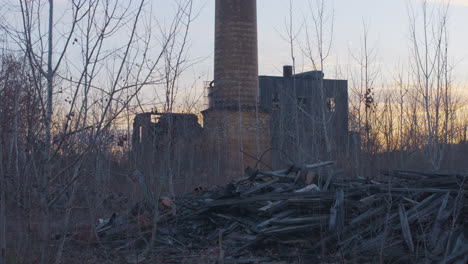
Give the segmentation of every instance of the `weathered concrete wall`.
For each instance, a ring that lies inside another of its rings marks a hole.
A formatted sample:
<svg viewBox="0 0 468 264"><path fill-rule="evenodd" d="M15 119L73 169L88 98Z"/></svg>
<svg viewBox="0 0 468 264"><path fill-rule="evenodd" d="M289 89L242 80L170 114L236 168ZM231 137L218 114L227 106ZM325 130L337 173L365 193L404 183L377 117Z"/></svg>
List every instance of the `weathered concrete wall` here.
<svg viewBox="0 0 468 264"><path fill-rule="evenodd" d="M256 0L216 0L215 43L215 51L214 88L211 95L209 108L229 108L241 106L249 106L253 107L257 104L258 88L258 60L257 27Z"/></svg>
<svg viewBox="0 0 468 264"><path fill-rule="evenodd" d="M222 184L233 179L242 177L244 169L248 166L255 167L257 159L262 153L270 148L270 115L268 112L256 111L254 109L241 111L231 110L207 110L203 112L204 122L204 136L206 144L208 167L212 169L211 174L215 176L213 184ZM270 155L265 155L262 160L266 163L270 165ZM264 166L260 162L260 167Z"/></svg>
<svg viewBox="0 0 468 264"><path fill-rule="evenodd" d="M337 156L346 152L348 148L348 85L346 80L323 80L324 95L322 99L320 88L320 78L323 78L323 74L315 72L309 72L290 77L260 76L260 106L272 113L272 147L283 151L273 151L272 158L276 168L284 167L291 159L297 162L313 163L318 159L327 159L324 132L324 124L326 126L333 156ZM325 111L325 121L322 120L322 110Z"/></svg>
<svg viewBox="0 0 468 264"><path fill-rule="evenodd" d="M201 168L205 161L202 156L203 150L201 149L202 139L202 128L196 115L188 114L177 114L171 113L161 114L143 113L136 116L134 120L132 147L132 152L136 167L145 177L148 184L152 186L158 185L164 195L170 194L172 187L175 193L185 193L193 190L194 184L203 184L201 174Z"/></svg>

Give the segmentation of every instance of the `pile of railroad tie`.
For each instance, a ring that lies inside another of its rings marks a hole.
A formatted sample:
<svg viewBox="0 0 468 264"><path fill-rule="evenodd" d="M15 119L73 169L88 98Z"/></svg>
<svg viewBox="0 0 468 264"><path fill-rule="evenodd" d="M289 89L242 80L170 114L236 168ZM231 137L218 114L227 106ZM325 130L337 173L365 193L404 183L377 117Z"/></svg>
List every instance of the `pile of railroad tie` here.
<svg viewBox="0 0 468 264"><path fill-rule="evenodd" d="M208 249L213 249L228 263L273 263L273 261L306 259L310 261L352 261L377 262L381 260L406 263L417 263L421 261L433 263L466 263L468 259L468 210L467 199L468 175L402 170L384 172L380 181L363 178L348 178L339 171L334 171L332 161L317 164L294 166L278 171L263 171L247 168L245 177L234 181L222 188L206 191L202 190L173 200L161 200L159 214L148 213L147 206L137 206L131 214L117 215L102 220L96 229L100 242L118 251L140 250L147 247L154 233L154 252L174 252L183 248L184 252Z"/></svg>

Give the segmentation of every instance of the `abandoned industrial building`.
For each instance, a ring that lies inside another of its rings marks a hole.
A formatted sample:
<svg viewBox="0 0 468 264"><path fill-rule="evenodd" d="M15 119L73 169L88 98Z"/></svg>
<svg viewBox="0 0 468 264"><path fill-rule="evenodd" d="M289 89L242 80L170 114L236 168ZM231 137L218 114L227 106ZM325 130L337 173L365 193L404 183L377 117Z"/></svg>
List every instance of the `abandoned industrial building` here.
<svg viewBox="0 0 468 264"><path fill-rule="evenodd" d="M284 76L258 76L257 18L256 1L216 0L214 80L208 88L208 108L202 112L202 122L198 122L198 116L194 114L156 113L143 113L135 116L133 130L133 150L134 156L141 171L174 177L180 191L185 191L193 187L194 181L198 184L222 184L241 175L246 167L260 167L279 168L292 161L311 162L326 158L331 153L344 153L348 147L348 93L346 80L328 80L320 70L293 74L293 66L284 66Z"/></svg>

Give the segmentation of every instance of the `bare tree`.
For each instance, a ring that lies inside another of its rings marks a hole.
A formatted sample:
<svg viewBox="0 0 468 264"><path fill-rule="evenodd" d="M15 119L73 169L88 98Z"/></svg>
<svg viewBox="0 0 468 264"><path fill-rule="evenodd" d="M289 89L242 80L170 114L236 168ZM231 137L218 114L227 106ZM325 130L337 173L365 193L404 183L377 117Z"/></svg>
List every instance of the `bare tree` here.
<svg viewBox="0 0 468 264"><path fill-rule="evenodd" d="M4 164L3 163L3 151L4 147L3 145L3 141L0 137L0 263L6 263L6 220L7 222L6 215L6 179L3 168ZM0 100L4 101L3 100L3 89L0 89ZM0 125L0 135L3 135L3 127L4 126Z"/></svg>
<svg viewBox="0 0 468 264"><path fill-rule="evenodd" d="M424 1L421 5L421 12L422 18L418 19L417 14L411 5L409 8L410 28L412 51L412 69L415 86L420 96L419 100L424 110L424 119L427 136L425 147L426 156L434 169L439 169L444 154L444 150L447 143L450 111L450 70L448 58L448 39L447 35L449 3L440 5L435 10L429 7L428 1Z"/></svg>
<svg viewBox="0 0 468 264"><path fill-rule="evenodd" d="M329 58L333 41L334 19L334 11L329 11L325 0L309 0L309 8L312 20L305 27L305 32L306 36L305 41L304 54L309 60L314 70L323 71L326 60ZM326 99L324 88L323 78L319 78L319 94L321 103L319 123L321 123L326 155L329 159L332 151L332 143L330 134L331 130L330 125L330 114L327 110Z"/></svg>
<svg viewBox="0 0 468 264"><path fill-rule="evenodd" d="M354 126L355 131L358 131L361 138L359 147L355 149L353 155L354 161L358 174L363 175L364 169L371 170L372 165L368 166L368 164L375 164L369 160L377 152L378 144L377 140L380 126L376 112L377 108L375 90L376 83L380 70L376 63L377 57L377 51L374 45L370 44L369 28L368 24L363 20L362 25L362 33L360 43L359 50L355 51L349 51L356 64L358 65L356 71L352 71L351 76L351 83L350 87L352 98L351 103L354 109L352 115L354 115L353 121L355 122ZM386 130L386 138L389 139L388 130ZM387 98L385 106L390 106ZM357 141L353 144L359 144ZM366 163L366 166L361 166ZM356 151L358 149L363 151Z"/></svg>
<svg viewBox="0 0 468 264"><path fill-rule="evenodd" d="M168 47L164 53L164 68L165 94L164 113L173 113L179 86L178 86L181 74L184 72L189 65L189 61L187 55L189 31L193 20L193 2L191 1L179 1L178 3L180 7L169 32L180 32L182 33L180 38L172 38L171 36L167 36L169 40ZM174 154L177 150L174 146L173 137L174 119L169 117L168 137L168 141L166 145L165 156L165 163L167 167L163 175L165 176L162 180L163 183L167 182L167 183L171 197L175 197L174 177L175 177L177 165L181 157ZM176 211L175 205L172 209L174 215Z"/></svg>
<svg viewBox="0 0 468 264"><path fill-rule="evenodd" d="M37 193L41 210L41 263L50 263L49 240L53 231L62 234L55 256L55 263L61 263L64 247L71 224L71 215L78 196L86 195L86 200L96 202L90 205L90 211L96 211L96 206L100 206L99 198L107 172L102 170L103 157L112 151L110 146L115 128L119 123L120 117L133 108L138 101L136 97L151 85L164 84L163 66L162 62L170 57L169 71L175 71L175 76L180 76L185 58L186 37L189 27L183 27L183 23L189 23L191 19L187 12L191 10L191 1L178 2L172 25L166 28L157 22L149 2L142 0L136 4L125 1L75 0L57 5L54 1L19 1L18 5L7 3L10 9L21 13L21 21L13 21L1 27L14 41L12 45L20 47L30 69L34 95L41 106L37 132L31 137L37 144L31 152L24 152L20 155L30 155L25 166L31 168L30 172L39 183L33 193ZM50 223L59 220L50 218L50 212L57 210L57 203L65 206L62 230L50 229ZM182 49L177 42L181 33L183 41ZM87 176L90 169L95 171L95 177ZM174 92L177 83L173 81L170 88ZM87 185L88 181L96 181L96 186ZM65 167L61 161L67 161ZM171 75L171 80L178 79Z"/></svg>
<svg viewBox="0 0 468 264"><path fill-rule="evenodd" d="M364 149L370 154L372 150L371 135L371 116L376 106L374 96L375 98L375 83L378 73L378 69L375 65L376 55L377 54L375 48L370 47L368 25L363 21L363 33L359 55L353 57L360 66L360 79L359 92L364 110L363 130L365 137Z"/></svg>

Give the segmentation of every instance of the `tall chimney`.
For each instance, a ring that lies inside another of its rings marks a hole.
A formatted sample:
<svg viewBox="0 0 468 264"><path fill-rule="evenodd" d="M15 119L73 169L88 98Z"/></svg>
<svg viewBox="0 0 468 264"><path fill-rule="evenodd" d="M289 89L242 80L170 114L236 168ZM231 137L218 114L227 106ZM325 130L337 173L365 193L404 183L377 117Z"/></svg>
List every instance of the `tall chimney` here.
<svg viewBox="0 0 468 264"><path fill-rule="evenodd" d="M270 113L257 107L258 83L258 58L256 8L256 0L216 0L216 11L214 84L210 88L209 108L202 112L206 147L205 153L210 164L216 164L209 175L216 175L215 184L224 184L232 179L242 177L246 167L264 166L256 164L262 155L262 162L269 163L269 154L261 155L270 148Z"/></svg>
<svg viewBox="0 0 468 264"><path fill-rule="evenodd" d="M257 28L256 0L216 0L215 52L214 87L210 108L244 108L251 108L255 107L257 101L258 87L258 61Z"/></svg>

